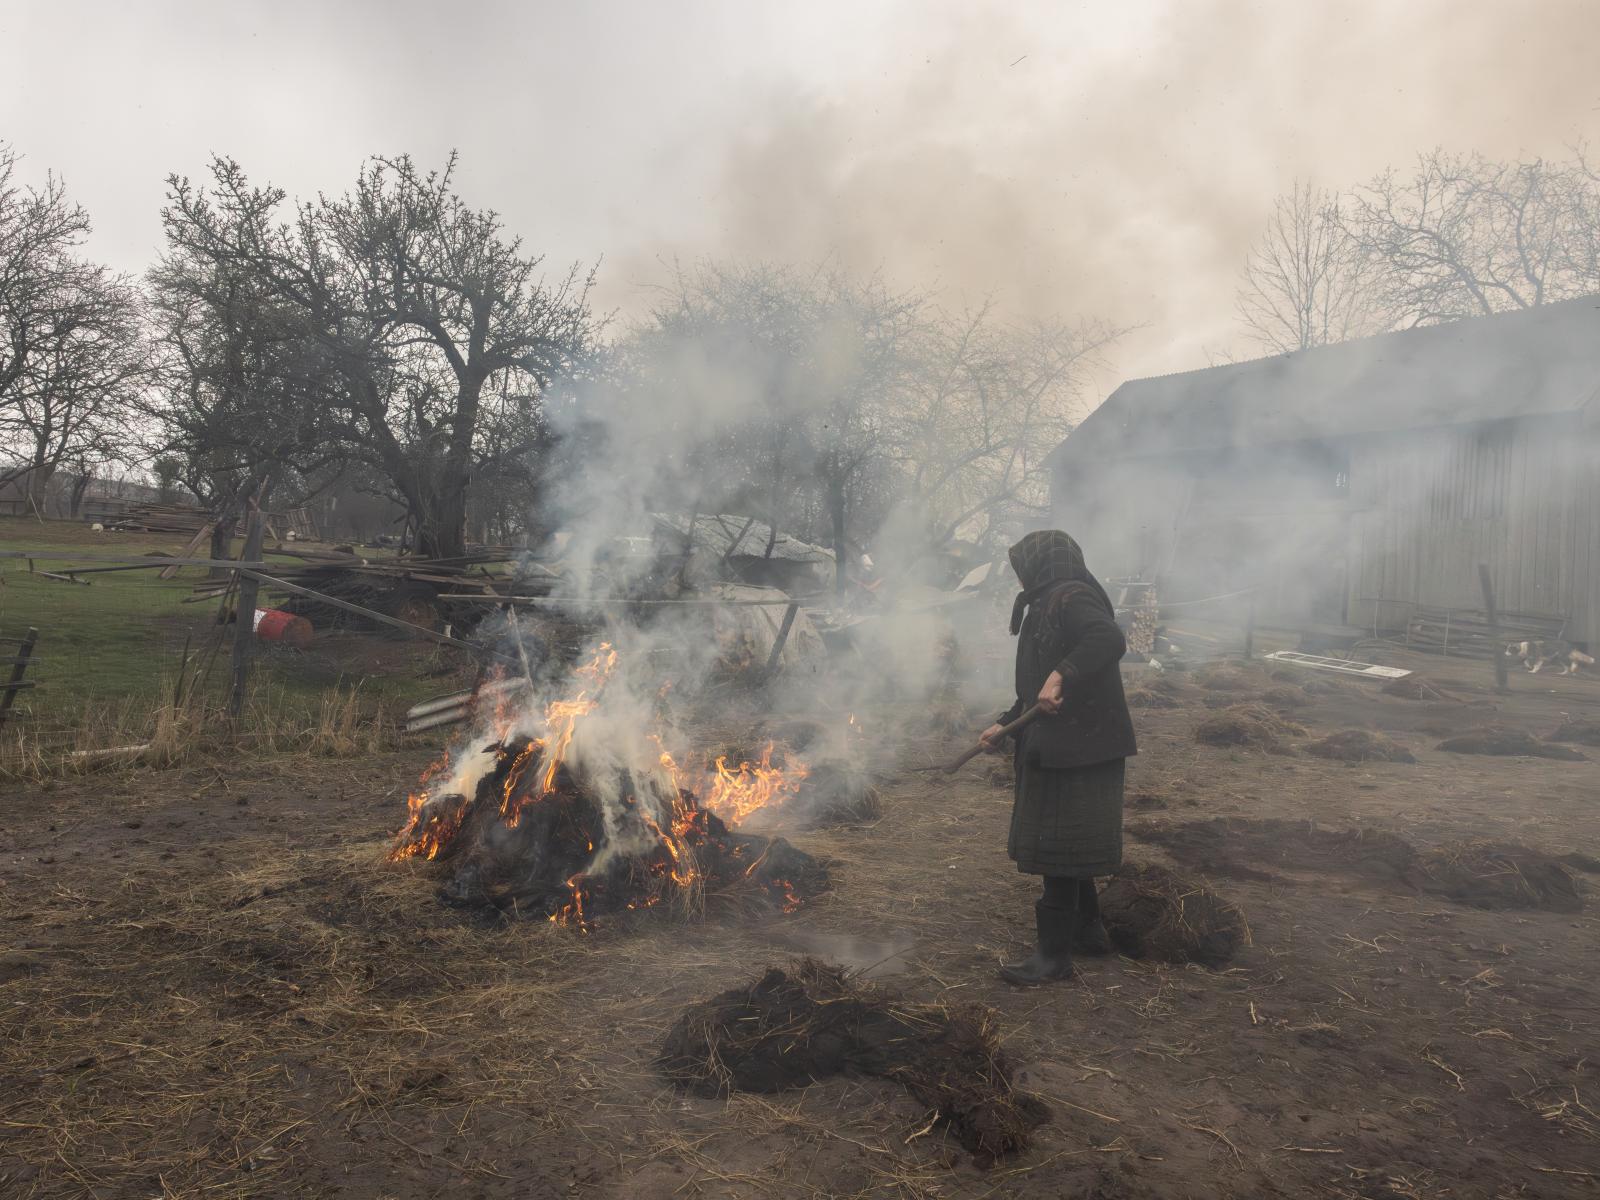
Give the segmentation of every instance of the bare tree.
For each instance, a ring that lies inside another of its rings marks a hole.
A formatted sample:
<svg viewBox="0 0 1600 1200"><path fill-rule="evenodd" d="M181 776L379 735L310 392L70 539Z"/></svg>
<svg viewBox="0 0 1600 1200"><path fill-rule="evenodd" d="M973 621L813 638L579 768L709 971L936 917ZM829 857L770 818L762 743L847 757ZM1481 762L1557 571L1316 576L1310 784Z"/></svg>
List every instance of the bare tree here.
<svg viewBox="0 0 1600 1200"><path fill-rule="evenodd" d="M526 438L507 437L508 424L490 411L496 403L536 407L555 378L580 370L601 328L587 305L589 279L575 268L550 287L538 276L542 259L525 255L519 239L507 238L496 213L470 209L453 190L454 155L443 171L424 173L407 157L370 160L349 195L302 204L290 223L280 223L281 189L252 189L236 162L215 160L209 191L176 177L169 181L170 203L164 213L170 259L204 264L220 275L245 278L270 329L256 344L273 343L273 329L292 330L299 362L317 364L317 371L279 376L315 385L346 451L380 468L411 512L421 553L447 557L463 553L469 487L488 454L498 459L537 453L541 445L538 421L526 423Z"/></svg>
<svg viewBox="0 0 1600 1200"><path fill-rule="evenodd" d="M1363 252L1382 267L1379 277L1381 300L1407 324L1422 324L1539 305L1600 290L1597 267L1595 178L1579 157L1569 164L1538 159L1508 163L1492 161L1480 155L1453 155L1437 150L1421 156L1410 178L1388 171L1354 194L1347 225Z"/></svg>
<svg viewBox="0 0 1600 1200"><path fill-rule="evenodd" d="M62 463L90 464L108 457L114 444L126 434L126 409L144 380L146 365L137 292L128 280L79 257L77 250L90 228L86 213L68 200L62 183L53 175L37 190L14 183L16 156L8 146L0 145L0 318L4 323L4 344L0 348L0 441L8 460L0 466L0 483L21 479L36 509L41 511L50 481Z"/></svg>
<svg viewBox="0 0 1600 1200"><path fill-rule="evenodd" d="M1298 180L1290 193L1279 197L1264 232L1248 254L1236 306L1252 340L1268 353L1284 353L1342 341L1382 331L1394 323L1379 293L1379 263L1347 228L1337 196Z"/></svg>
<svg viewBox="0 0 1600 1200"><path fill-rule="evenodd" d="M841 586L852 533L859 538L870 516L861 506L887 496L882 477L889 461L884 426L922 306L921 297L893 292L878 278L855 280L830 263L804 270L767 264L740 265L707 262L678 272L646 328L636 331L626 356L645 393L652 389L681 397L688 407L717 417L720 427L709 430L694 457L719 460L714 485L690 482L690 507L715 506L746 496L771 529L768 553L780 530L794 529L834 547Z"/></svg>
<svg viewBox="0 0 1600 1200"><path fill-rule="evenodd" d="M959 315L935 314L921 327L902 386L897 390L889 427L898 471L897 486L903 507L917 515L927 547L937 549L960 537L988 547L1018 533L1026 518L1043 512L1049 492L1045 456L1068 434L1086 403L1085 391L1102 353L1122 331L1093 321L1071 324L1056 322L1005 323L986 305Z"/></svg>

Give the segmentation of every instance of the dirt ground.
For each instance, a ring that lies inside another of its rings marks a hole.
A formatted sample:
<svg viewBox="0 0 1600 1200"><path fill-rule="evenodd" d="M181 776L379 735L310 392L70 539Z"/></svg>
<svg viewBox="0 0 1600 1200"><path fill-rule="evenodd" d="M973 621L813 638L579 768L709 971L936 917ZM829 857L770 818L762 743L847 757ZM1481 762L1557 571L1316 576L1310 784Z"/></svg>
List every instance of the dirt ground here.
<svg viewBox="0 0 1600 1200"><path fill-rule="evenodd" d="M1034 885L1004 857L1009 790L989 759L951 779L906 770L946 750L929 736L907 745L881 782L885 815L870 827L795 833L796 844L832 859L833 892L801 912L738 924L647 913L586 936L540 923L487 928L439 905L421 868L381 861L408 788L434 747L364 761L280 760L98 776L9 791L0 809L0 1193L8 1197L988 1197L1586 1197L1600 1194L1600 1091L1596 1079L1598 876L1579 875L1591 901L1583 913L1474 909L1375 874L1275 862L1210 878L1247 916L1254 942L1223 970L1086 959L1075 982L1028 992L998 983L993 968L1030 938ZM1512 676L1512 696L1491 695L1488 664L1410 659L1466 702L1417 702L1351 682L1309 695L1256 669L1220 688L1188 688L1178 707L1137 711L1142 750L1130 773L1128 824L1161 828L1214 818L1313 820L1325 828L1388 830L1424 851L1469 837L1600 855L1600 762L1456 755L1435 749L1441 738L1493 722L1541 735L1570 718L1600 717L1600 677ZM835 1078L797 1092L709 1100L673 1091L651 1061L680 1010L807 949L855 961L917 1001L977 1000L995 1009L1008 1051L1055 1114L1024 1155L985 1168L944 1135L904 1090L885 1080ZM1273 690L1308 732L1278 753L1200 745L1191 732L1217 708ZM1348 728L1385 732L1419 761L1348 764L1304 754L1298 745ZM1173 863L1162 849L1129 834L1129 861Z"/></svg>

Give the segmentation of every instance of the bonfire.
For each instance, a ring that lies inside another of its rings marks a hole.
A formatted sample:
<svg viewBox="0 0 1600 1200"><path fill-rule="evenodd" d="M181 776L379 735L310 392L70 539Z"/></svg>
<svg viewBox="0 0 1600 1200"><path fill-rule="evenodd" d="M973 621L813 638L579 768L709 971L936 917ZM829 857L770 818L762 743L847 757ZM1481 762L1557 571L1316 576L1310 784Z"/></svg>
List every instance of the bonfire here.
<svg viewBox="0 0 1600 1200"><path fill-rule="evenodd" d="M732 764L722 755L699 771L681 769L659 731L642 732L632 715L596 717L619 655L603 643L592 660L574 672L569 694L532 711L504 691L494 692L495 710L485 731L429 769L408 801L409 815L389 855L392 860L418 858L441 865L441 899L463 907L572 924L586 931L598 915L670 904L695 908L709 895L735 896L790 911L827 886L826 868L784 840L739 831L741 822L795 794L809 773L802 762L775 761L771 743L757 761ZM585 718L595 718L597 733L587 741Z"/></svg>

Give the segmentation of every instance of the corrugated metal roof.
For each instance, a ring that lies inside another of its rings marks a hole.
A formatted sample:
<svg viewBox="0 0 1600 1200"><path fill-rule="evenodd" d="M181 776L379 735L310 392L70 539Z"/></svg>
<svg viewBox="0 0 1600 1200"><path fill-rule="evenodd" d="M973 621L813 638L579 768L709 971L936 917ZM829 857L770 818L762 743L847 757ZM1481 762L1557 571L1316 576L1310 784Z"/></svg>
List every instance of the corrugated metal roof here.
<svg viewBox="0 0 1600 1200"><path fill-rule="evenodd" d="M1277 444L1309 439L1442 426L1583 410L1600 390L1600 295L1519 311L1418 328L1256 360L1125 382L1068 437L1052 456L1063 461Z"/></svg>

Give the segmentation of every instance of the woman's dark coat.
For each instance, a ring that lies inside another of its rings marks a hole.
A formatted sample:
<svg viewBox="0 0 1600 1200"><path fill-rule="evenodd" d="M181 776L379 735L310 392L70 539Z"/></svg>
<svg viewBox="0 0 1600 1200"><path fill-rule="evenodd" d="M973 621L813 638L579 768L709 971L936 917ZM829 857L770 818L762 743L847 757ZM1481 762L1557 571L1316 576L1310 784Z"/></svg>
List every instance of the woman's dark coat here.
<svg viewBox="0 0 1600 1200"><path fill-rule="evenodd" d="M1021 734L1019 760L1048 769L1083 767L1130 757L1137 753L1132 720L1126 703L1119 664L1127 648L1108 596L1087 569L1077 543L1064 532L1049 530L1029 534L1011 549L1011 560L1023 587L1013 611L1013 632L1019 636L1015 677L1018 701L1000 720L1003 725L1034 703L1051 670L1060 670L1064 681L1064 703L1057 714L1039 717Z"/></svg>

